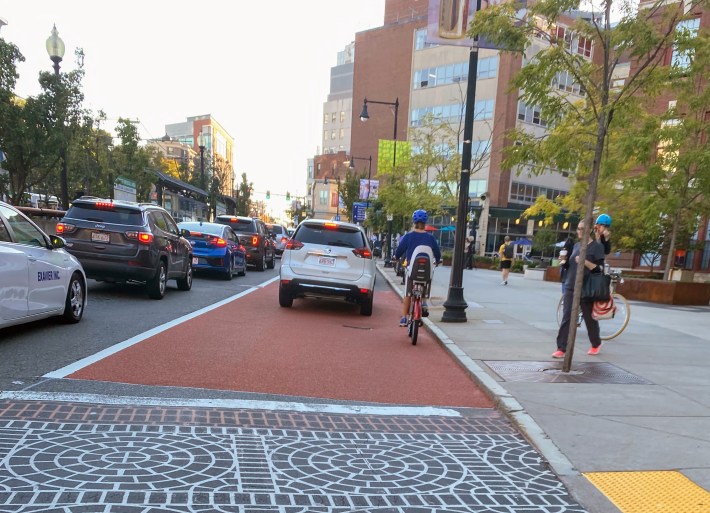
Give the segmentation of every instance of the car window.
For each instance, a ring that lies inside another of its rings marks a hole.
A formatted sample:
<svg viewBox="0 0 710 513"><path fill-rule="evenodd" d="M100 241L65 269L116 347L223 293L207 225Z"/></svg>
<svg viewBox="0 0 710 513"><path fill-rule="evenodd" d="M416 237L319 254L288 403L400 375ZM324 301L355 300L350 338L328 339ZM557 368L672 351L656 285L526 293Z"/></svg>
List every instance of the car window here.
<svg viewBox="0 0 710 513"><path fill-rule="evenodd" d="M0 241L5 242L11 242L9 231L7 229L3 221L0 218Z"/></svg>
<svg viewBox="0 0 710 513"><path fill-rule="evenodd" d="M231 228L227 227L225 230L225 233L228 240L234 243L238 242L237 241L237 238L235 233L234 232Z"/></svg>
<svg viewBox="0 0 710 513"><path fill-rule="evenodd" d="M178 235L179 231L175 223L170 215L165 212L160 212L161 216L164 218L164 222L166 227L166 231L174 235Z"/></svg>
<svg viewBox="0 0 710 513"><path fill-rule="evenodd" d="M222 225L206 224L202 224L198 222L188 222L186 223L180 223L180 227L188 230L192 232L214 235L222 236L223 231L225 227Z"/></svg>
<svg viewBox="0 0 710 513"><path fill-rule="evenodd" d="M284 230L282 226L278 225L270 225L269 228L274 234L279 235L283 234L284 232Z"/></svg>
<svg viewBox="0 0 710 513"><path fill-rule="evenodd" d="M154 226L163 231L167 231L167 226L166 222L164 218L160 212L149 212L149 218Z"/></svg>
<svg viewBox="0 0 710 513"><path fill-rule="evenodd" d="M120 206L114 205L110 207L99 207L92 204L73 204L64 217L68 218L81 219L98 222L139 226L143 225L143 217L141 211L131 208L124 208Z"/></svg>
<svg viewBox="0 0 710 513"><path fill-rule="evenodd" d="M258 231L253 220L246 219L238 219L232 220L232 218L223 218L218 220L218 222L225 224L231 227L235 232L239 232L254 233Z"/></svg>
<svg viewBox="0 0 710 513"><path fill-rule="evenodd" d="M11 228L14 233L15 242L28 245L40 247L47 246L43 235L35 226L19 213L12 209L0 205L0 211L7 219Z"/></svg>
<svg viewBox="0 0 710 513"><path fill-rule="evenodd" d="M295 234L295 239L303 243L337 246L356 248L365 247L366 244L361 231L358 229L345 226L339 226L336 228L330 228L319 225L302 225Z"/></svg>

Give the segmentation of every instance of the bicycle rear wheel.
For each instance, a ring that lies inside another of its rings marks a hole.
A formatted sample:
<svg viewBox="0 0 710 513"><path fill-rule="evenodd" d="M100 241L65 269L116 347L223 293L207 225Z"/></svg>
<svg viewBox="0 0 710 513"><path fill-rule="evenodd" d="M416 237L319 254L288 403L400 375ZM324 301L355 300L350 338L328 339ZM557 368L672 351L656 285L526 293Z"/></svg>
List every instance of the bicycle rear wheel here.
<svg viewBox="0 0 710 513"><path fill-rule="evenodd" d="M600 336L601 340L606 341L613 339L623 332L628 324L630 316L630 305L624 296L615 292L613 294L614 304L616 307L616 312L613 318L607 319L599 320Z"/></svg>
<svg viewBox="0 0 710 513"><path fill-rule="evenodd" d="M417 342L419 326L421 321L421 299L418 297L413 298L412 311L411 330L412 345L416 345Z"/></svg>

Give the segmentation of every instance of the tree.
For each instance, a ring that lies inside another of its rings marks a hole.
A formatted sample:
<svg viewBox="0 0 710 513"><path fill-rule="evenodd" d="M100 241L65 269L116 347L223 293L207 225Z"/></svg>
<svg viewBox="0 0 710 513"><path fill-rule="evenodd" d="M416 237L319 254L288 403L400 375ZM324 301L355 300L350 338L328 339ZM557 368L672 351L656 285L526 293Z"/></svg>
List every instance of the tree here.
<svg viewBox="0 0 710 513"><path fill-rule="evenodd" d="M516 2L507 2L487 8L476 15L469 32L471 36L482 36L506 51L523 55L525 64L511 82L522 103L536 108L549 130L542 136L518 127L508 136L515 143L507 150L504 166L517 171L525 167L532 173L549 172L550 168L571 172L574 186L581 194L586 225L591 226L600 177L612 177L619 171L604 165L610 134L638 115L643 96L657 94L663 70L662 54L671 46L676 25L684 16L682 4L667 4L661 0L636 13L630 3L619 2L621 21L612 26L611 12L617 6L614 0L585 2L562 0L542 0L526 4L526 10L518 13ZM633 65L623 85L615 84L619 64L627 57ZM579 266L575 282L573 317L578 310L584 266ZM576 334L576 323L571 323L568 350L563 367L569 371ZM571 17L565 13L580 8L590 11L588 16ZM585 260L587 244L582 243L579 260ZM572 77L571 93L558 85L568 86L567 77ZM687 2L690 8L707 1ZM540 40L547 43L541 48L532 44Z"/></svg>
<svg viewBox="0 0 710 513"><path fill-rule="evenodd" d="M364 199L360 198L360 180L366 178L366 174L347 171L346 173L344 182L338 182L338 197L343 199L342 200L344 207L340 209L340 213L347 216L352 221L354 203L364 201Z"/></svg>
<svg viewBox="0 0 710 513"><path fill-rule="evenodd" d="M237 206L236 211L238 215L247 216L251 210L251 197L253 190L253 182L248 182L246 173L241 173L241 180L238 186Z"/></svg>

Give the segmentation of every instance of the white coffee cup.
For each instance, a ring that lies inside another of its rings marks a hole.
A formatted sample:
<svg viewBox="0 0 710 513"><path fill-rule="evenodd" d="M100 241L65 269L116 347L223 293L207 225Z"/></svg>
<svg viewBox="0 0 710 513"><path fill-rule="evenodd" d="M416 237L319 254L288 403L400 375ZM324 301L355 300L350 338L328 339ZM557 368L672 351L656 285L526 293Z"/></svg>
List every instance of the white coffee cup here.
<svg viewBox="0 0 710 513"><path fill-rule="evenodd" d="M566 261L567 257L567 250L563 249L561 251L560 249L559 258L561 262L562 262Z"/></svg>

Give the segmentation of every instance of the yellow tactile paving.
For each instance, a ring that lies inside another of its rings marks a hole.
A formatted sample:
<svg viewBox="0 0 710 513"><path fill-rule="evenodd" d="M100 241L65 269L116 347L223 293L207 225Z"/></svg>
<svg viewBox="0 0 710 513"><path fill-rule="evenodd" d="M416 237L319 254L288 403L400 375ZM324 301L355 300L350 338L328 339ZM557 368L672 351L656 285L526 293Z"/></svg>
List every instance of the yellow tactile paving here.
<svg viewBox="0 0 710 513"><path fill-rule="evenodd" d="M612 501L623 513L710 513L710 492L706 491L678 472L670 471L660 471L642 472L601 472L585 473L584 476Z"/></svg>

